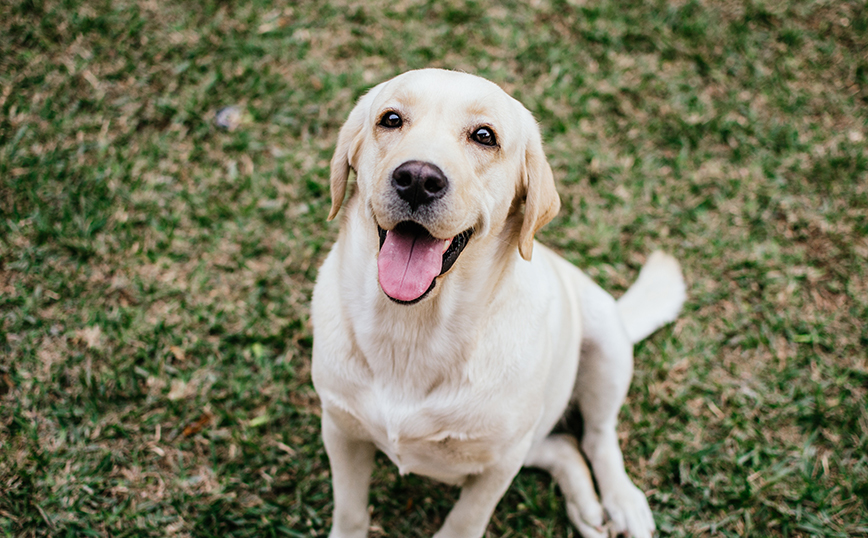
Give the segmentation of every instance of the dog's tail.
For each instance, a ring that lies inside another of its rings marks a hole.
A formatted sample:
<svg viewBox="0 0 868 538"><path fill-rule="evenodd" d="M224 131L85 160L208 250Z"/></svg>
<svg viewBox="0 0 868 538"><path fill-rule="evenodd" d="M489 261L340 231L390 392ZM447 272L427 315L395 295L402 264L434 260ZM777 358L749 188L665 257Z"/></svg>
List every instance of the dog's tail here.
<svg viewBox="0 0 868 538"><path fill-rule="evenodd" d="M617 307L631 342L635 344L648 336L662 326L676 319L686 298L686 288L679 263L673 257L659 251L651 254L642 268L636 281L617 302Z"/></svg>

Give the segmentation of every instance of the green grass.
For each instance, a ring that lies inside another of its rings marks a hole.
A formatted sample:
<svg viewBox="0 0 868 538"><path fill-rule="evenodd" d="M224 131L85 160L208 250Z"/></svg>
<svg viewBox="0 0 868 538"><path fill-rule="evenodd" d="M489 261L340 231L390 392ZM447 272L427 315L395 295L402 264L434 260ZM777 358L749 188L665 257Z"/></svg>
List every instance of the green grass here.
<svg viewBox="0 0 868 538"><path fill-rule="evenodd" d="M539 236L617 295L625 289L651 250L662 247L682 260L691 296L680 320L636 347L636 374L620 427L628 472L648 494L662 536L868 536L868 7L864 0L832 2L523 2L275 3L263 2L78 2L33 0L0 5L0 534L7 536L326 536L330 521L330 475L319 435L317 399L310 383L309 299L316 272L337 231L328 223L327 160L352 102L370 86L407 69L434 65L472 72L494 80L526 104L540 122L563 201L562 213ZM458 491L417 477L402 477L380 458L372 488L374 536L429 537L443 520ZM575 537L558 490L543 473L523 471L500 503L489 527L490 536ZM241 125L231 132L214 126L214 113L230 104L243 110Z"/></svg>

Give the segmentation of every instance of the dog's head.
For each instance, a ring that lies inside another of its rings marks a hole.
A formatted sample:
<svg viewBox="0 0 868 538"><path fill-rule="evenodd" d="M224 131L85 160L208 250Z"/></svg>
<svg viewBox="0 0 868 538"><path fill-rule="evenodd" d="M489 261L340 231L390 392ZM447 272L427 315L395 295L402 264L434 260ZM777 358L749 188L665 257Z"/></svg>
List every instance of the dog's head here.
<svg viewBox="0 0 868 538"><path fill-rule="evenodd" d="M436 69L410 71L375 87L359 100L341 131L331 165L331 219L336 216L343 202L350 168L357 172L357 195L378 228L380 243L378 262L380 287L393 301L411 304L424 298L435 286L435 279L451 269L464 249L512 230L516 230L507 240L514 244L524 259L531 259L534 234L555 216L560 204L550 168L544 155L539 130L530 112L493 83L473 75Z"/></svg>

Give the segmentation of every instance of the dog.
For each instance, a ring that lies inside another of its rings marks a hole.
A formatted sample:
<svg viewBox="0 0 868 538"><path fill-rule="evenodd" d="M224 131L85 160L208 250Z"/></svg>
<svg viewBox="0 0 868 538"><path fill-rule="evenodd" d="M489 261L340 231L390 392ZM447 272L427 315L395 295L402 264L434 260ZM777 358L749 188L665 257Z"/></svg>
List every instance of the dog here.
<svg viewBox="0 0 868 538"><path fill-rule="evenodd" d="M462 487L460 496L434 538L481 538L500 498L523 465L551 472L565 497L569 519L585 538L621 532L637 538L650 537L656 529L648 501L626 474L616 432L616 419L632 378L632 345L677 317L686 296L679 262L660 251L650 255L633 286L617 301L581 271L533 239L537 231L554 217L561 206L537 124L527 109L492 82L469 74L437 69L411 70L374 87L358 101L339 133L330 173L331 221L343 207L338 238L319 271L312 299L313 346L312 379L322 405L322 436L330 464L334 499L331 538L365 538L369 528L368 489L376 450L384 452L403 474L415 473ZM580 407L584 431L580 446L574 436L550 433L572 402ZM355 172L355 186L349 187L351 170Z"/></svg>

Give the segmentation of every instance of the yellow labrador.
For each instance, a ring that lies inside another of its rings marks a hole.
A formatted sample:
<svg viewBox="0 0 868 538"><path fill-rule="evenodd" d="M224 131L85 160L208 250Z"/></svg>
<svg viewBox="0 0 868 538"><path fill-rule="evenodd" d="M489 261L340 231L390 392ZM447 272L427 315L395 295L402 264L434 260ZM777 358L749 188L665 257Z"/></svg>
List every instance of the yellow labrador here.
<svg viewBox="0 0 868 538"><path fill-rule="evenodd" d="M417 473L464 488L435 538L481 538L495 506L523 465L549 470L563 491L571 521L585 537L602 536L607 531L648 538L656 528L645 496L626 475L616 432L616 419L631 380L633 344L677 316L686 294L678 262L663 253L652 253L634 285L618 302L575 267L533 240L535 232L554 217L561 205L533 115L496 85L473 75L429 69L408 72L373 88L359 101L341 130L331 165L331 220L345 204L337 242L321 267L313 296L313 381L323 404L322 435L332 468L334 507L331 538L359 538L368 535L368 486L376 449L386 453L402 473ZM597 480L599 495L574 437L549 434L571 402L578 403L586 429L580 446ZM350 170L356 173L355 190L344 205Z"/></svg>

